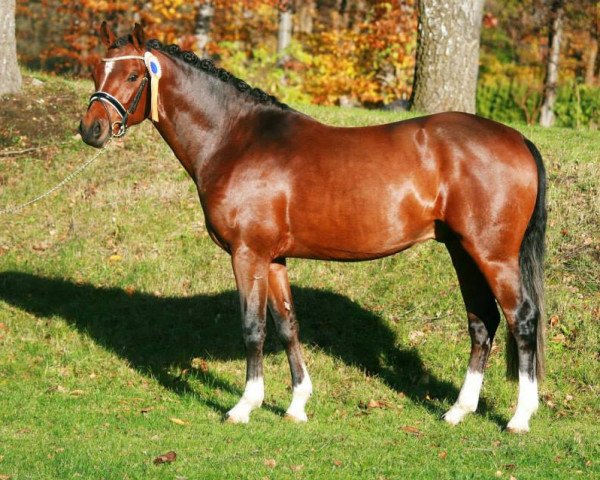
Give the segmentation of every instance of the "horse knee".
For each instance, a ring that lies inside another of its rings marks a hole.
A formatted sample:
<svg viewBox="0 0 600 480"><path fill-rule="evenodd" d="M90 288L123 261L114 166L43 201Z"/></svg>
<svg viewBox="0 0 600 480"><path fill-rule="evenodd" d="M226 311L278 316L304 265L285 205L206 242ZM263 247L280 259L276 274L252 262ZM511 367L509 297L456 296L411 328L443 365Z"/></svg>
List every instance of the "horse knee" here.
<svg viewBox="0 0 600 480"><path fill-rule="evenodd" d="M292 345L293 343L297 342L298 336L297 328L296 323L288 319L277 322L277 332L280 340L283 345L286 346Z"/></svg>
<svg viewBox="0 0 600 480"><path fill-rule="evenodd" d="M483 346L489 343L491 335L488 329L483 321L473 314L469 313L468 315L469 327L469 333L473 344L479 346Z"/></svg>
<svg viewBox="0 0 600 480"><path fill-rule="evenodd" d="M248 351L261 350L264 343L265 337L266 332L265 331L264 323L257 318L252 318L245 322L243 328L243 337L245 345Z"/></svg>

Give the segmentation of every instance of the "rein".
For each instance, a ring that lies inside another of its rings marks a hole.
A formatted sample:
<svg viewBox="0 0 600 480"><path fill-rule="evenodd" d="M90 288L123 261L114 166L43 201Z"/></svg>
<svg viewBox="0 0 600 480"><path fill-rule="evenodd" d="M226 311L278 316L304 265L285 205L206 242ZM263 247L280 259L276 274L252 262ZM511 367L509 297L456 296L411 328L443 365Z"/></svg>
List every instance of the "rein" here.
<svg viewBox="0 0 600 480"><path fill-rule="evenodd" d="M112 95L106 92L98 91L91 95L88 106L88 110L95 101L101 102L110 121L110 115L108 111L107 105L113 106L122 119L113 123L110 128L111 136L116 137L120 137L124 136L128 127L127 122L129 115L133 114L137 108L144 88L148 81L148 77L144 76L129 108L127 110L118 99ZM130 55L121 57L107 58L102 59L103 62L110 62L122 60L137 59L145 62L145 57Z"/></svg>

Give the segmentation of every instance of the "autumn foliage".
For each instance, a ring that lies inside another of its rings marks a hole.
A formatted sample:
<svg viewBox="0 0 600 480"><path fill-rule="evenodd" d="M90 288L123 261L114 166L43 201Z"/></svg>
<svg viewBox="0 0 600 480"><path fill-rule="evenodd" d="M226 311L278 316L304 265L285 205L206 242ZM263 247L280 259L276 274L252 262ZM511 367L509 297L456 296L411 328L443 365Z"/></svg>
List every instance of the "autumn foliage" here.
<svg viewBox="0 0 600 480"><path fill-rule="evenodd" d="M283 0L133 0L123 1L83 0L76 2L64 0L17 0L17 29L20 62L34 68L85 76L101 54L96 31L102 20L108 20L120 35L127 33L135 21L143 24L148 36L208 55L226 69L288 102L300 101L328 105L354 105L379 106L410 97L413 80L416 44L417 0L286 0L285 5L293 11L293 39L284 62L276 53L279 14ZM544 0L487 0L482 31L481 65L478 92L478 112L501 120L536 122L540 106L547 53L547 25ZM564 45L561 57L559 106L564 124L573 125L597 123L598 71L597 60L600 8L593 0L582 0L568 6ZM198 48L198 20L201 7L207 3L211 5L209 40L202 52Z"/></svg>
<svg viewBox="0 0 600 480"><path fill-rule="evenodd" d="M414 0L374 0L349 3L350 7L343 17L335 8L318 12L312 5L313 28L302 33L297 14L291 60L285 66L278 65L275 53L279 0L214 0L211 39L205 51L235 73L244 76L288 100L309 100L316 103L332 105L343 101L353 104L381 104L409 96L412 80L417 20ZM33 48L21 48L21 62L53 71L86 75L91 65L99 60L100 50L95 28L106 18L123 35L135 20L143 24L149 36L168 43L178 43L182 48L194 50L196 46L195 25L198 8L202 1L195 2L180 0L120 1L84 0L77 2L62 0L42 0L38 1L18 1L22 37L27 31L44 32L36 40L38 51ZM306 7L295 1L295 11Z"/></svg>

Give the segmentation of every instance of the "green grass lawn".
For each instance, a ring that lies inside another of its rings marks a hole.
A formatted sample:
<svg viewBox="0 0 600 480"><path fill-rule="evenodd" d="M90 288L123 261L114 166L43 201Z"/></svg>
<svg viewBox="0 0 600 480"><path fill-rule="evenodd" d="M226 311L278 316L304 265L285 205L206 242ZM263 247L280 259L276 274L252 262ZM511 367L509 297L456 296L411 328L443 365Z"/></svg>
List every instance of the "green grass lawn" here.
<svg viewBox="0 0 600 480"><path fill-rule="evenodd" d="M597 478L600 474L599 329L600 202L598 197L600 132L517 126L542 151L549 175L549 221L547 275L547 309L548 317L547 378L541 386L542 403L527 436L514 436L502 431L516 403L517 385L504 380L504 323L500 329L486 377L479 411L455 428L439 419L456 399L466 368L470 343L457 281L444 246L431 241L393 257L354 265L295 260L289 262L305 353L316 392L308 404L309 424L296 426L281 419L291 397L288 363L270 324L265 357L266 402L246 426L221 423L222 414L234 405L243 391L245 364L236 293L229 258L209 240L192 182L149 123L133 130L79 177L55 195L17 215L0 217L0 479L321 479ZM17 150L26 146L57 145L20 156L0 157L0 209L26 200L55 184L95 152L74 136L78 112L83 113L92 84L41 77L45 84L37 87L26 77L26 97L39 111L29 125L0 111L0 150ZM406 114L296 106L326 122L341 125L361 125L394 121ZM38 99L64 98L69 106L46 114ZM175 450L176 462L154 466L154 457Z"/></svg>

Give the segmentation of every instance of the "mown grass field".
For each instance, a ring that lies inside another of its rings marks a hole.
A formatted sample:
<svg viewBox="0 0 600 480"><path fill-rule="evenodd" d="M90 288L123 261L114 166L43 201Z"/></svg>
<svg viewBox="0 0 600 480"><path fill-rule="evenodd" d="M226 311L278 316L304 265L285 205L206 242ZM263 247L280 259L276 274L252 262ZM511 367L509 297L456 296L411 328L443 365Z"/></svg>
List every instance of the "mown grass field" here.
<svg viewBox="0 0 600 480"><path fill-rule="evenodd" d="M598 196L600 132L517 127L541 149L549 174L549 221L547 269L548 375L541 387L542 403L527 436L514 436L502 431L514 408L518 386L504 381L504 323L500 329L486 377L479 411L454 429L439 419L456 399L466 368L469 343L461 297L449 258L442 244L427 243L390 258L355 265L293 260L289 264L305 353L316 391L308 406L309 424L296 426L281 419L291 397L287 360L270 327L266 349L266 402L246 426L221 423L221 417L242 395L245 365L234 282L229 260L208 238L193 185L157 133L146 123L110 148L92 167L55 195L19 214L0 217L0 479L337 479L596 478L600 475L599 328L600 201ZM5 101L0 117L0 152L58 144L25 155L0 157L0 209L26 200L55 184L95 152L74 136L79 114L83 112L92 84L41 77L45 85L33 86L28 75L25 98ZM402 114L297 106L324 121L341 125L374 124L406 117ZM177 453L174 463L154 465L153 458L172 450Z"/></svg>

